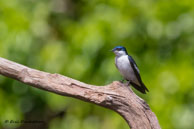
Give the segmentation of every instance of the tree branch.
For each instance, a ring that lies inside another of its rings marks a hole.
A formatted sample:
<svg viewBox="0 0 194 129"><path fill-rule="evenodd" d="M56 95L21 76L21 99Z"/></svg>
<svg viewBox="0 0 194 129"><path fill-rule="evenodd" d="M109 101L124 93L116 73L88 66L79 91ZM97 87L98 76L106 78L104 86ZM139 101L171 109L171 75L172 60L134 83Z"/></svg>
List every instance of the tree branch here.
<svg viewBox="0 0 194 129"><path fill-rule="evenodd" d="M160 129L160 126L156 117L144 100L139 97L132 91L130 87L123 84L117 81L116 81L111 84L104 86L97 86L86 84L68 77L63 76L58 74L52 74L33 69L13 62L2 58L0 58L0 74L17 80L24 83L35 87L41 89L48 91L65 96L73 97L74 98L93 103L104 107L113 110L121 115L126 121L131 128L132 129Z"/></svg>

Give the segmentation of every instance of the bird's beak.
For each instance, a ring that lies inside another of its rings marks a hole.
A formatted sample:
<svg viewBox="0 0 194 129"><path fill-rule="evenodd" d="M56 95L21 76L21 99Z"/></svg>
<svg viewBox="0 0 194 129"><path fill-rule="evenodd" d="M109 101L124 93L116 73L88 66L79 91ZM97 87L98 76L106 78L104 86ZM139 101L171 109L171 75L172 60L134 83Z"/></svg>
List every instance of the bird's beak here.
<svg viewBox="0 0 194 129"><path fill-rule="evenodd" d="M110 52L114 52L114 49L111 49Z"/></svg>

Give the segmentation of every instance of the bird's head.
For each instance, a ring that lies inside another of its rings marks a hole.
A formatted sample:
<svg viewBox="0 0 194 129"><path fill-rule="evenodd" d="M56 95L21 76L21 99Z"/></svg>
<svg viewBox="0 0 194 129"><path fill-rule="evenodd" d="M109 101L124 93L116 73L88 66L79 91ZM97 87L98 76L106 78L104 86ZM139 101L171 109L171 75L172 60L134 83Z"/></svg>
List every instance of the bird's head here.
<svg viewBox="0 0 194 129"><path fill-rule="evenodd" d="M116 46L116 47L111 50L111 51L115 53L116 57L117 56L127 55L128 54L126 48L122 46Z"/></svg>

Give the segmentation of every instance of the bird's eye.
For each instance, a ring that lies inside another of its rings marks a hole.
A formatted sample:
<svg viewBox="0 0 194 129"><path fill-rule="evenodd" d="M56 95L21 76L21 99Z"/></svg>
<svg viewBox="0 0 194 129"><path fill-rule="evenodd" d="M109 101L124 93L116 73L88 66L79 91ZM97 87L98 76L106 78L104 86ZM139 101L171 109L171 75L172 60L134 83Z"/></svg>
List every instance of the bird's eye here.
<svg viewBox="0 0 194 129"><path fill-rule="evenodd" d="M116 49L120 51L121 49L122 48L118 48Z"/></svg>

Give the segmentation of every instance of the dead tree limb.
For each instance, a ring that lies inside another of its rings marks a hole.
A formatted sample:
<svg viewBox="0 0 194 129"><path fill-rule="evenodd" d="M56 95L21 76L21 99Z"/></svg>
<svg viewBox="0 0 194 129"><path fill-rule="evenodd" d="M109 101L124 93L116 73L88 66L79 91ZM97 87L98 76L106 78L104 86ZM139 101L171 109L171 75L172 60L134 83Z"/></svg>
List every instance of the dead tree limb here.
<svg viewBox="0 0 194 129"><path fill-rule="evenodd" d="M60 95L72 97L78 99L99 105L109 109L113 110L121 115L127 122L131 129L160 129L160 126L156 117L144 100L139 97L132 91L130 87L120 83L120 82L116 81L108 85L104 86L97 86L86 84L68 77L57 74L52 74L33 69L13 62L2 58L0 58L0 74L1 74L7 77L15 79L21 82L43 90L49 91Z"/></svg>

